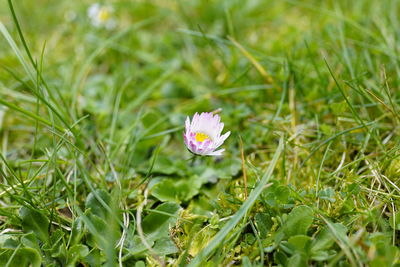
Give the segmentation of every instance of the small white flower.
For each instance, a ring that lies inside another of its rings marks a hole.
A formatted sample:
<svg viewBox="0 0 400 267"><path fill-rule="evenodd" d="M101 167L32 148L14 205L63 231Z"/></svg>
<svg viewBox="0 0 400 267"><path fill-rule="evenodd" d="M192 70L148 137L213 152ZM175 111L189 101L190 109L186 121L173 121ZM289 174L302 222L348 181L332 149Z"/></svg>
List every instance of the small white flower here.
<svg viewBox="0 0 400 267"><path fill-rule="evenodd" d="M224 124L220 122L221 117L217 114L215 115L212 113L202 113L199 115L196 111L191 123L189 117L187 117L185 124L184 140L185 144L189 150L193 153L197 155L220 156L225 149L221 149L216 151L216 149L222 145L225 140L229 137L231 131L224 133L226 134L221 135L224 125Z"/></svg>
<svg viewBox="0 0 400 267"><path fill-rule="evenodd" d="M116 21L113 17L114 10L112 7L108 6L103 6L98 3L95 3L90 6L87 11L87 14L90 19L93 26L98 27L104 27L108 29L113 29L116 25Z"/></svg>

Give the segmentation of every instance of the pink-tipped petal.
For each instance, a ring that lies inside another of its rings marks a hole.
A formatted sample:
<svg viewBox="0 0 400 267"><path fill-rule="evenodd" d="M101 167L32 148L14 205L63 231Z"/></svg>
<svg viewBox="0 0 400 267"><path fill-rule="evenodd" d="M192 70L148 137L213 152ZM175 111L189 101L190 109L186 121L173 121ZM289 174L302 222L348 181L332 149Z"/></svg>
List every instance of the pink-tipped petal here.
<svg viewBox="0 0 400 267"><path fill-rule="evenodd" d="M185 124L185 129L187 133L190 129L190 120L189 115L186 119Z"/></svg>
<svg viewBox="0 0 400 267"><path fill-rule="evenodd" d="M202 148L205 150L208 150L209 149L211 144L212 144L212 141L211 140L207 140L202 144ZM214 150L213 146L212 148L211 146L212 150Z"/></svg>
<svg viewBox="0 0 400 267"><path fill-rule="evenodd" d="M196 153L197 149L196 150L196 146L191 140L189 144L189 149L194 153Z"/></svg>
<svg viewBox="0 0 400 267"><path fill-rule="evenodd" d="M185 133L183 134L184 142L187 146L188 142L188 139Z"/></svg>
<svg viewBox="0 0 400 267"><path fill-rule="evenodd" d="M191 129L194 129L197 125L199 121L199 117L200 117L198 113L196 112L194 115L191 125Z"/></svg>

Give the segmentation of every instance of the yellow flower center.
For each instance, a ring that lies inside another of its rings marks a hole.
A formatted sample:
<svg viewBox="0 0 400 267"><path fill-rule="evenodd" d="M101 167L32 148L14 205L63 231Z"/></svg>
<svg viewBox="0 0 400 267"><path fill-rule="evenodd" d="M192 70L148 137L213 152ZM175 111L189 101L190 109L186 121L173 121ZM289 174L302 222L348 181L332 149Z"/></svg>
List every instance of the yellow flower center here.
<svg viewBox="0 0 400 267"><path fill-rule="evenodd" d="M202 142L206 140L207 139L212 139L206 134L202 133L198 132L197 134L196 132L195 138L197 142Z"/></svg>
<svg viewBox="0 0 400 267"><path fill-rule="evenodd" d="M100 20L101 21L103 22L108 20L111 16L110 12L106 9L108 8L102 8L99 13L98 16Z"/></svg>

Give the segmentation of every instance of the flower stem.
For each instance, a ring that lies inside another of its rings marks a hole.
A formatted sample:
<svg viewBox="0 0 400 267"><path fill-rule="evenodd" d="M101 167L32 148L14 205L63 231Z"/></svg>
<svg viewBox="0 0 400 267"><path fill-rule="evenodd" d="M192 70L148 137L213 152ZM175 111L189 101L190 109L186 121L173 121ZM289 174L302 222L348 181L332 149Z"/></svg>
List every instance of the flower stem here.
<svg viewBox="0 0 400 267"><path fill-rule="evenodd" d="M192 167L194 167L196 159L197 159L197 155L192 154L194 155L190 158L186 160L189 162L189 166Z"/></svg>

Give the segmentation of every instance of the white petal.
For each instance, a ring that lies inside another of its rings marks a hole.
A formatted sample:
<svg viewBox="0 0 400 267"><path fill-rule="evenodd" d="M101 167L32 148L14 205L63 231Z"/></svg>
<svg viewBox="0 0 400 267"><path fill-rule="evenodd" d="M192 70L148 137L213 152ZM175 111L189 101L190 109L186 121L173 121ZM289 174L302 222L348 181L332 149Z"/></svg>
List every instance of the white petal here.
<svg viewBox="0 0 400 267"><path fill-rule="evenodd" d="M199 116L197 112L196 112L193 117L192 122L190 127L191 129L191 131L196 131L197 126L199 122Z"/></svg>
<svg viewBox="0 0 400 267"><path fill-rule="evenodd" d="M224 127L224 123L219 123L216 127L217 136L219 137L221 134Z"/></svg>
<svg viewBox="0 0 400 267"><path fill-rule="evenodd" d="M185 129L187 133L190 129L190 119L188 115L185 122Z"/></svg>
<svg viewBox="0 0 400 267"><path fill-rule="evenodd" d="M222 149L212 152L211 152L206 155L213 156L221 156L222 154L225 150L226 149Z"/></svg>
<svg viewBox="0 0 400 267"><path fill-rule="evenodd" d="M229 131L224 134L225 135L220 136L220 137L216 142L215 148L217 148L224 143L225 140L229 137L231 132Z"/></svg>
<svg viewBox="0 0 400 267"><path fill-rule="evenodd" d="M193 126L192 131L195 132L200 132L204 133L208 135L211 135L212 131L212 125L211 121L212 115L211 113L206 113L204 112L199 115L198 115L196 124Z"/></svg>

